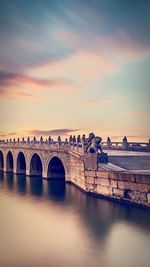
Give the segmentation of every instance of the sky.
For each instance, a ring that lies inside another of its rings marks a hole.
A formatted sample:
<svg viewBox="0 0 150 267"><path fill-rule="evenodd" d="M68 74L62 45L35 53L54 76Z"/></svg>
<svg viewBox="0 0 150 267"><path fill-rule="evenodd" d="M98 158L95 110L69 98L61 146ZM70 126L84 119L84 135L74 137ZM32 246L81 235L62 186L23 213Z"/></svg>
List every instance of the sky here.
<svg viewBox="0 0 150 267"><path fill-rule="evenodd" d="M93 132L105 139L109 136L113 140L121 140L126 135L130 141L147 141L150 137L150 22L150 0L144 0L16 0L0 0L0 126L0 139L32 136L53 136L57 138L57 135L66 136Z"/></svg>

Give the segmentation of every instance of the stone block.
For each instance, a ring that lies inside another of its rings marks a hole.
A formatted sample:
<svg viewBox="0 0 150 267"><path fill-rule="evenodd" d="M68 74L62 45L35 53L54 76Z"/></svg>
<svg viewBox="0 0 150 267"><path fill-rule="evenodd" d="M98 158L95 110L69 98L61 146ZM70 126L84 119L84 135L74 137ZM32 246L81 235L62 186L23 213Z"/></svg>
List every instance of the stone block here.
<svg viewBox="0 0 150 267"><path fill-rule="evenodd" d="M96 189L95 188L94 184L88 183L86 183L86 190L88 191Z"/></svg>
<svg viewBox="0 0 150 267"><path fill-rule="evenodd" d="M107 179L100 178L96 178L95 180L95 184L96 184L109 187L110 185L110 181Z"/></svg>
<svg viewBox="0 0 150 267"><path fill-rule="evenodd" d="M87 176L86 178L85 176L85 181L88 183L94 184L95 182L95 181L94 177Z"/></svg>
<svg viewBox="0 0 150 267"><path fill-rule="evenodd" d="M100 178L104 178L108 179L108 172L106 171L96 171L96 177Z"/></svg>
<svg viewBox="0 0 150 267"><path fill-rule="evenodd" d="M110 180L110 186L114 188L117 188L117 181L115 180Z"/></svg>
<svg viewBox="0 0 150 267"><path fill-rule="evenodd" d="M150 193L147 193L147 198L149 205L150 203Z"/></svg>
<svg viewBox="0 0 150 267"><path fill-rule="evenodd" d="M135 174L135 179L137 183L141 183L150 184L150 175L142 174Z"/></svg>
<svg viewBox="0 0 150 267"><path fill-rule="evenodd" d="M120 172L118 172L118 180L125 181L134 182L135 181L135 177L134 174L125 172L126 173Z"/></svg>
<svg viewBox="0 0 150 267"><path fill-rule="evenodd" d="M142 192L148 192L150 189L150 184L135 183L133 183L133 184L133 190L136 190Z"/></svg>
<svg viewBox="0 0 150 267"><path fill-rule="evenodd" d="M143 203L143 202L147 202L147 200L146 193L137 191L130 191L130 189L127 193L127 198L131 199L135 201Z"/></svg>
<svg viewBox="0 0 150 267"><path fill-rule="evenodd" d="M98 169L97 154L85 154L84 157L84 165L86 170L97 170Z"/></svg>
<svg viewBox="0 0 150 267"><path fill-rule="evenodd" d="M150 185L146 184L136 183L129 182L123 181L125 182L121 181L118 181L118 188L121 189L127 189L143 192L148 192L150 187Z"/></svg>
<svg viewBox="0 0 150 267"><path fill-rule="evenodd" d="M97 185L96 192L97 193L105 196L109 196L112 195L112 189L110 187L106 187L99 185Z"/></svg>
<svg viewBox="0 0 150 267"><path fill-rule="evenodd" d="M109 171L108 176L109 179L117 180L118 178L118 172L114 171Z"/></svg>
<svg viewBox="0 0 150 267"><path fill-rule="evenodd" d="M95 177L96 176L96 172L94 171L85 171L84 174L85 172L85 176L90 177Z"/></svg>
<svg viewBox="0 0 150 267"><path fill-rule="evenodd" d="M113 188L112 191L114 196L120 197L124 197L124 190L120 189Z"/></svg>
<svg viewBox="0 0 150 267"><path fill-rule="evenodd" d="M118 188L121 189L132 189L133 191L133 183L131 182L122 181L118 181L117 184L118 184Z"/></svg>

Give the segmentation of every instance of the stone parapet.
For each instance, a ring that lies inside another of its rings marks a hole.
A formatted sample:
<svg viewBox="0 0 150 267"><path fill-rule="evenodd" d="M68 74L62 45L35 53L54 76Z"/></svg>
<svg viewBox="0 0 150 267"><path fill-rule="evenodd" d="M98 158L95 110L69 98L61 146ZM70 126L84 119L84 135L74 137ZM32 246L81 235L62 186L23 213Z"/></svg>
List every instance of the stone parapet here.
<svg viewBox="0 0 150 267"><path fill-rule="evenodd" d="M110 168L107 170L107 167L105 167L105 171L103 168L96 171L90 171L86 170L84 174L85 176L85 182L86 192L100 196L102 196L129 203L136 204L150 208L150 173L140 173L140 174L127 171L118 171L110 170Z"/></svg>

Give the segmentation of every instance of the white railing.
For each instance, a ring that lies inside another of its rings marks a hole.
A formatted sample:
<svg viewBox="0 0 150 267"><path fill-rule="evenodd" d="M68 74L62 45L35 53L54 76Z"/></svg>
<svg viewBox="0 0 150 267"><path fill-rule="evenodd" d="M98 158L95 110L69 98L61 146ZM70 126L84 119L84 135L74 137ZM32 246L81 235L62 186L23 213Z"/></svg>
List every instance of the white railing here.
<svg viewBox="0 0 150 267"><path fill-rule="evenodd" d="M150 142L146 143L147 142L102 142L102 145L103 149L114 150L119 150L136 151L141 151L150 152Z"/></svg>
<svg viewBox="0 0 150 267"><path fill-rule="evenodd" d="M85 137L84 135L84 140L79 137L81 136L75 137L70 137L69 140L62 141L60 137L60 135L57 140L57 141L52 140L49 136L49 138L45 140L44 140L42 136L39 141L35 136L32 140L28 137L25 141L25 138L19 139L0 140L0 146L3 147L14 147L14 146L26 148L33 147L37 149L63 149L72 150L76 152L83 153L84 153L85 149ZM101 144L103 149L110 150L118 150L139 151L143 151L150 152L150 141L146 143L147 142L129 142L128 143L127 138L121 142L114 142L109 139L108 137L107 141L102 142Z"/></svg>
<svg viewBox="0 0 150 267"><path fill-rule="evenodd" d="M71 141L72 142L66 141L61 141L60 139L56 141L51 140L51 141L41 139L39 140L35 139L31 140L28 139L28 140L23 139L23 140L18 139L17 141L15 140L13 140L9 139L11 140L1 140L0 143L0 147L6 147L11 148L15 147L22 148L32 148L46 150L53 149L51 150L59 149L72 150L76 152L83 153L83 147L84 147L83 143L79 142L75 141L77 142Z"/></svg>

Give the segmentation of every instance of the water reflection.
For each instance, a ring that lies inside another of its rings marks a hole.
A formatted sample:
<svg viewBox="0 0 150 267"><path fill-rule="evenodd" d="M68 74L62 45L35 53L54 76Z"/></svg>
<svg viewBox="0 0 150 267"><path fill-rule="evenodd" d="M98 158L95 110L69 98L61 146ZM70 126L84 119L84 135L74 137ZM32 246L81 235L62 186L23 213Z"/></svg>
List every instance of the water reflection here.
<svg viewBox="0 0 150 267"><path fill-rule="evenodd" d="M16 177L16 182L17 188L19 193L23 194L23 195L27 193L27 184L26 177L27 176L18 174Z"/></svg>
<svg viewBox="0 0 150 267"><path fill-rule="evenodd" d="M53 180L48 180L47 183L47 190L48 196L49 198L55 200L53 201L63 202L65 201L66 189L66 185L64 180L57 180L51 179Z"/></svg>
<svg viewBox="0 0 150 267"><path fill-rule="evenodd" d="M35 196L40 197L44 196L43 195L43 181L42 177L31 177L29 178L30 180L30 193Z"/></svg>
<svg viewBox="0 0 150 267"><path fill-rule="evenodd" d="M14 186L14 177L13 173L7 173L6 178L7 187L9 190L13 190Z"/></svg>
<svg viewBox="0 0 150 267"><path fill-rule="evenodd" d="M37 248L39 255L37 253L37 261L42 250L47 251L47 242L55 256L53 257L54 265L49 265L49 259L47 264L38 265L38 263L32 265L33 267L37 266L59 266L63 267L70 266L81 267L86 266L125 267L122 262L125 257L121 249L126 249L123 243L120 244L120 248L117 248L118 242L127 238L128 246L133 253L133 257L131 254L131 262L135 262L134 245L138 244L143 244L143 250L145 250L145 265L143 265L140 254L136 256L140 265L127 263L129 267L134 267L149 266L149 256L147 248L150 246L150 240L148 241L147 237L150 236L150 211L137 207L129 206L89 196L81 192L75 187L60 180L44 180L39 177L27 177L23 175L14 175L10 173L6 174L0 173L0 193L5 193L5 204L7 201L7 194L12 197L11 203L13 204L13 196L24 204L27 198L29 201L29 206L27 206L26 217L29 211L29 217L32 221L36 220L38 225L38 232L39 236L33 236L30 242L37 237L39 243L44 242L42 246ZM54 244L54 236L52 244L50 243L53 235L53 230L56 235L58 249L63 250L58 252L59 256L64 254L64 262L56 265L57 251ZM67 266L66 257L72 260L73 255L68 255L68 251L64 251L67 245L74 251L75 259L73 264ZM114 260L115 253L108 258L108 254L115 248L118 249L121 256ZM43 228L41 222L41 218L45 218L42 222L45 228L46 235L39 230ZM16 226L16 236L19 228L24 229L22 225L24 221ZM40 208L40 214L35 208L36 199ZM10 216L8 208L7 215L12 220L14 220L13 213ZM20 209L20 204L15 203L17 210L17 214ZM30 214L30 208L34 207L34 213ZM32 230L33 234L35 230L35 225L33 223ZM130 239L136 242L130 246ZM100 265L100 260L105 262L105 265ZM24 237L26 242L28 243L28 237ZM14 265L4 265L7 266L17 266L16 262ZM109 263L110 259L115 263ZM3 229L7 234L7 229ZM47 259L50 254L46 254ZM28 235L29 228L26 233ZM60 249L60 241L62 246ZM15 220L17 215L15 214Z"/></svg>

